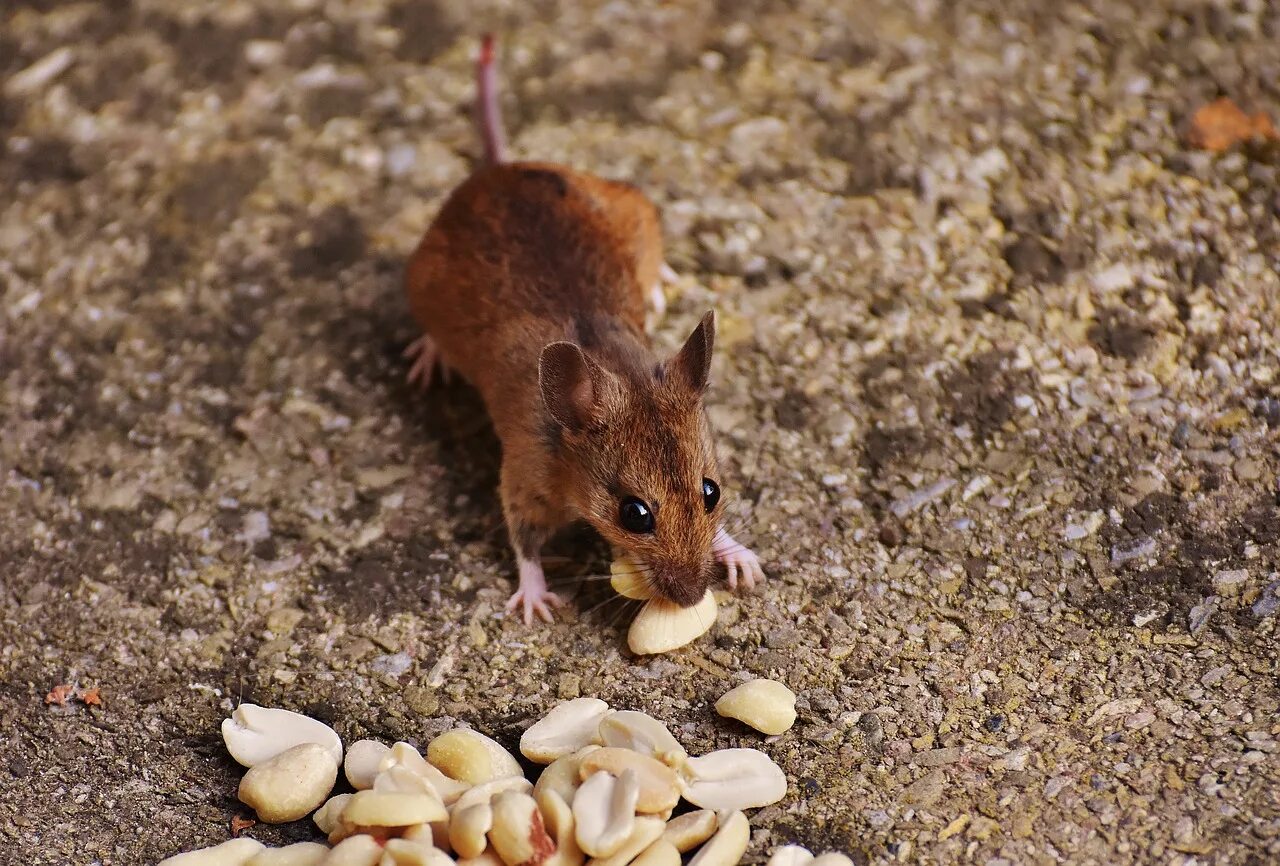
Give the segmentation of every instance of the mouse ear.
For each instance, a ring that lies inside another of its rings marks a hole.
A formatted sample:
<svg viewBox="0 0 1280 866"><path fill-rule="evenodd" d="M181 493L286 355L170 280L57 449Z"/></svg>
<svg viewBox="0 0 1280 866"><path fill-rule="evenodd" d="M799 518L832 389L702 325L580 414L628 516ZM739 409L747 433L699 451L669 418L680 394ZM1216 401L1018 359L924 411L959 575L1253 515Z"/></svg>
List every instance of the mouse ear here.
<svg viewBox="0 0 1280 866"><path fill-rule="evenodd" d="M587 356L577 344L562 341L549 344L542 351L539 362L539 381L544 405L554 420L565 427L574 430L586 429L603 423L606 419L608 402L612 384L612 375Z"/></svg>
<svg viewBox="0 0 1280 866"><path fill-rule="evenodd" d="M715 336L715 318L714 311L708 311L677 354L668 362L667 369L668 376L682 386L698 394L704 391L708 383Z"/></svg>

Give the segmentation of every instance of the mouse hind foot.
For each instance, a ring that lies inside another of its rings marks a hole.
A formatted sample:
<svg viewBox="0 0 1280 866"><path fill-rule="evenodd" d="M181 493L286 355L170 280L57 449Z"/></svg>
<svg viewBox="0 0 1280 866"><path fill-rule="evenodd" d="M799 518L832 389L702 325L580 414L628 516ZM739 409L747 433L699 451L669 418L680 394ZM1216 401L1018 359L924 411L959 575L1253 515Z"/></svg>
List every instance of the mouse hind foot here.
<svg viewBox="0 0 1280 866"><path fill-rule="evenodd" d="M443 363L438 346L428 335L423 334L404 350L402 357L413 361L406 375L407 382L411 385L418 385L423 391L429 388L435 369L439 369L443 383L447 385L451 382L452 372L448 366Z"/></svg>

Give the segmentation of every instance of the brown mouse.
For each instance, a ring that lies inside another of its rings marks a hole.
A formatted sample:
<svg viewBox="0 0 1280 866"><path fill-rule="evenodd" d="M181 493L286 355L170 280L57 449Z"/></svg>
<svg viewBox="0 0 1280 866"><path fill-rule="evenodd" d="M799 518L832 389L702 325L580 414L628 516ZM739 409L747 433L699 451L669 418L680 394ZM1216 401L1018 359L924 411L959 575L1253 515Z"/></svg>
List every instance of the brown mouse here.
<svg viewBox="0 0 1280 866"><path fill-rule="evenodd" d="M545 162L506 162L495 83L492 36L485 36L477 67L480 124L485 144L485 163L451 194L409 261L404 285L413 316L424 332L405 354L417 357L408 377L428 383L436 365L458 373L480 392L502 445L500 498L518 564L519 586L507 609L522 605L526 624L536 611L546 621L562 600L547 589L539 553L550 535L573 521L585 521L612 545L642 564L655 594L687 607L701 600L723 562L731 588L741 579L748 588L764 576L757 557L725 532L717 459L703 404L714 342L714 316L709 311L673 358L656 358L644 327L647 296L658 291L664 260L657 208L636 187Z"/></svg>

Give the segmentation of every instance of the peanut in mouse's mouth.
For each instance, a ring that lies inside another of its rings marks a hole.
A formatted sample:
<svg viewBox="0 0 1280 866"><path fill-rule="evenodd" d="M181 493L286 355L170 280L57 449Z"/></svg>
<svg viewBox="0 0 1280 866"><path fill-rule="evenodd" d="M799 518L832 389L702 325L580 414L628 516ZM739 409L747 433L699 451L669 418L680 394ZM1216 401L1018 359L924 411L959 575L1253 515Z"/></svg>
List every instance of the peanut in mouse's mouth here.
<svg viewBox="0 0 1280 866"><path fill-rule="evenodd" d="M624 555L611 563L611 584L616 592L628 598L642 600L657 598L682 608L693 607L702 601L708 590L710 582L704 568L686 569L650 565L634 555Z"/></svg>

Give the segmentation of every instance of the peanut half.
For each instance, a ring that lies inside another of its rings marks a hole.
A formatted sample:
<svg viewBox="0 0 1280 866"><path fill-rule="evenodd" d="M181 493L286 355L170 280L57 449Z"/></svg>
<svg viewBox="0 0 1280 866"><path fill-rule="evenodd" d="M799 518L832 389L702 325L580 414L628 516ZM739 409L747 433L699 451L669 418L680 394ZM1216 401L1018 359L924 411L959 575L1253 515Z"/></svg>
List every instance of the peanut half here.
<svg viewBox="0 0 1280 866"><path fill-rule="evenodd" d="M593 698L578 698L557 705L539 721L526 730L520 739L519 748L525 757L540 764L549 764L586 746L597 742L600 723L610 710L606 702Z"/></svg>
<svg viewBox="0 0 1280 866"><path fill-rule="evenodd" d="M386 840L378 866L454 866L453 860L429 843L398 838Z"/></svg>
<svg viewBox="0 0 1280 866"><path fill-rule="evenodd" d="M777 735L785 732L793 725L797 717L795 706L796 696L788 687L777 681L766 679L757 679L739 685L722 696L715 704L716 712L723 717L734 718L767 735Z"/></svg>
<svg viewBox="0 0 1280 866"><path fill-rule="evenodd" d="M664 839L672 843L680 854L689 852L713 836L718 826L717 813L709 809L701 809L680 816L668 822L664 831Z"/></svg>
<svg viewBox="0 0 1280 866"><path fill-rule="evenodd" d="M333 847L323 862L323 866L378 866L383 856L383 846L371 836L362 834L346 838Z"/></svg>
<svg viewBox="0 0 1280 866"><path fill-rule="evenodd" d="M379 765L379 776L385 775L394 768L399 768L416 776L437 793L446 805L450 805L471 787L468 783L451 779L430 763L410 744L403 742L396 742L382 759ZM407 785L411 784L410 780L402 773L392 775L384 786L391 790L393 784ZM374 787L379 787L377 778ZM411 790L419 790L420 786Z"/></svg>
<svg viewBox="0 0 1280 866"><path fill-rule="evenodd" d="M546 831L543 818L533 798L527 794L514 791L507 791L495 797L492 805L493 825L489 833L489 841L501 859L509 866L540 866L555 853L555 844Z"/></svg>
<svg viewBox="0 0 1280 866"><path fill-rule="evenodd" d="M157 866L241 866L264 849L263 843L245 837L230 840L219 845L178 854L161 861Z"/></svg>
<svg viewBox="0 0 1280 866"><path fill-rule="evenodd" d="M243 866L318 866L328 854L330 849L326 846L315 842L300 842L279 848L268 848L253 856Z"/></svg>
<svg viewBox="0 0 1280 866"><path fill-rule="evenodd" d="M661 837L664 829L664 822L656 817L648 816L636 816L631 833L620 848L611 856L592 860L592 866L627 866L642 852Z"/></svg>
<svg viewBox="0 0 1280 866"><path fill-rule="evenodd" d="M717 619L717 605L712 591L708 590L701 601L690 607L684 607L664 599L656 598L650 599L636 616L628 632L628 644L633 653L640 655L664 653L689 644L711 629Z"/></svg>
<svg viewBox="0 0 1280 866"><path fill-rule="evenodd" d="M560 795L566 803L571 803L580 783L579 766L585 756L601 747L594 745L589 745L572 754L558 759L545 768L539 776L534 788L535 797L540 791L551 789Z"/></svg>
<svg viewBox="0 0 1280 866"><path fill-rule="evenodd" d="M657 758L670 766L678 768L687 758L687 753L662 722L645 713L636 711L620 711L609 714L600 724L599 735L604 745L628 749Z"/></svg>
<svg viewBox="0 0 1280 866"><path fill-rule="evenodd" d="M586 858L578 843L574 833L574 819L571 808L565 800L555 791L549 789L538 792L535 788L534 797L545 823L546 830L555 842L555 853L543 866L580 866Z"/></svg>
<svg viewBox="0 0 1280 866"><path fill-rule="evenodd" d="M826 852L816 857L810 862L810 866L854 866L850 857L838 852Z"/></svg>
<svg viewBox="0 0 1280 866"><path fill-rule="evenodd" d="M579 776L584 781L601 770L618 777L628 770L634 771L638 781L639 790L636 811L647 814L658 813L674 808L678 802L681 788L678 776L671 768L656 759L628 749L612 747L604 747L589 753L580 761Z"/></svg>
<svg viewBox="0 0 1280 866"><path fill-rule="evenodd" d="M494 780L472 787L454 803L453 807L456 811L480 803L490 803L497 795L507 791L517 791L523 793L529 793L533 787L531 783L521 775L517 775Z"/></svg>
<svg viewBox="0 0 1280 866"><path fill-rule="evenodd" d="M355 742L347 750L343 765L344 773L351 786L357 790L364 790L372 788L374 780L380 771L380 764L391 751L389 747L376 741L367 739Z"/></svg>
<svg viewBox="0 0 1280 866"><path fill-rule="evenodd" d="M704 845L690 861L688 866L736 866L746 852L750 839L750 830L748 821L742 811L734 811L720 822L720 828L710 841Z"/></svg>
<svg viewBox="0 0 1280 866"><path fill-rule="evenodd" d="M355 793L343 810L341 817L343 823L363 827L407 827L444 820L448 813L439 798L423 793L394 793L369 790Z"/></svg>
<svg viewBox="0 0 1280 866"><path fill-rule="evenodd" d="M477 803L462 809L454 808L449 824L449 841L456 854L464 858L474 858L480 856L488 846L487 835L493 825L493 811L490 803Z"/></svg>
<svg viewBox="0 0 1280 866"><path fill-rule="evenodd" d="M665 838L659 838L641 853L635 860L631 861L631 866L681 866L681 855L679 850L669 841Z"/></svg>
<svg viewBox="0 0 1280 866"><path fill-rule="evenodd" d="M638 781L634 771L628 770L618 778L606 772L597 772L584 782L575 794L572 809L576 839L583 852L592 857L610 857L619 851L631 835L635 821L635 808L639 791Z"/></svg>
<svg viewBox="0 0 1280 866"><path fill-rule="evenodd" d="M769 756L755 749L736 748L716 751L687 761L684 769L687 783L684 798L697 806L719 811L748 809L769 805L780 800L786 795L787 784L785 775Z"/></svg>
<svg viewBox="0 0 1280 866"><path fill-rule="evenodd" d="M435 737L428 745L426 760L450 778L474 785L505 777L522 775L523 771L513 756L496 741L472 729L458 728Z"/></svg>
<svg viewBox="0 0 1280 866"><path fill-rule="evenodd" d="M648 578L648 571L634 559L625 556L613 561L610 568L611 576L611 586L618 594L630 599L639 600L647 600L655 594Z"/></svg>
<svg viewBox="0 0 1280 866"><path fill-rule="evenodd" d="M222 723L221 730L227 750L238 763L249 768L264 762L293 747L305 743L317 743L329 751L335 765L341 765L343 756L342 743L336 732L322 722L288 710L262 707L250 704L242 704Z"/></svg>
<svg viewBox="0 0 1280 866"><path fill-rule="evenodd" d="M330 751L319 744L308 742L293 747L250 769L241 780L238 795L240 800L254 809L261 821L275 824L293 821L308 815L325 802L337 779L337 766Z"/></svg>
<svg viewBox="0 0 1280 866"><path fill-rule="evenodd" d="M767 866L805 866L815 860L814 856L808 849L798 845L786 845L775 850L767 862Z"/></svg>
<svg viewBox="0 0 1280 866"><path fill-rule="evenodd" d="M333 833L338 827L341 821L341 814L354 794L344 793L332 797L323 804L313 815L313 821L323 834L327 836Z"/></svg>

